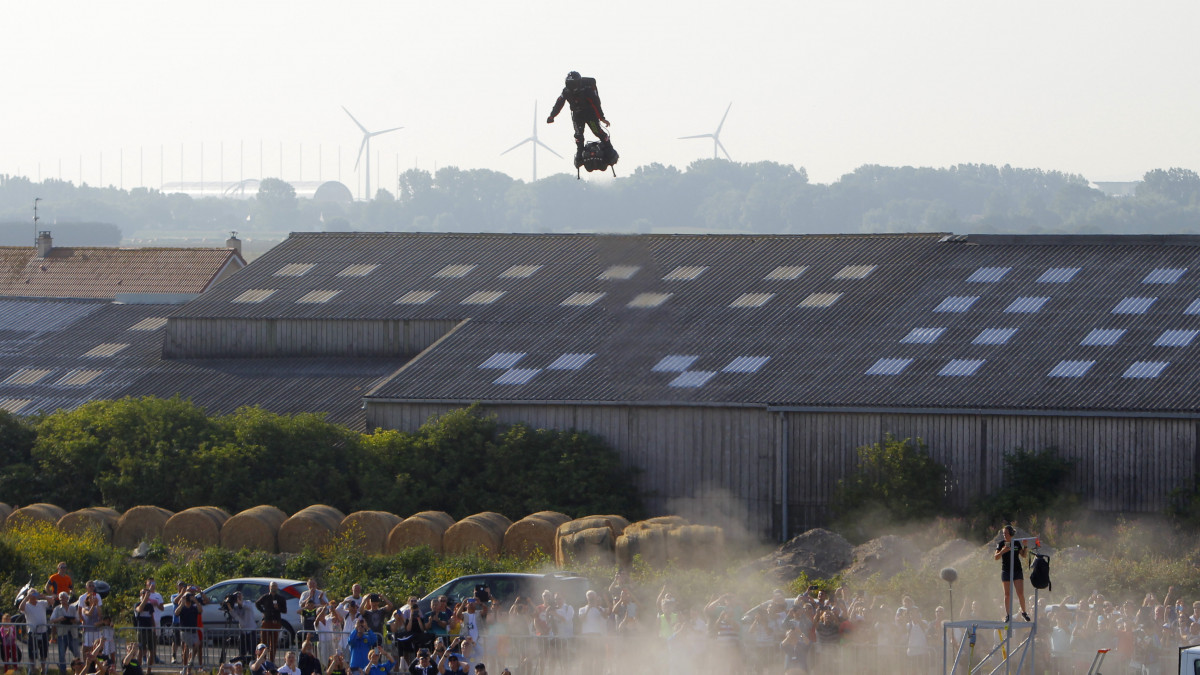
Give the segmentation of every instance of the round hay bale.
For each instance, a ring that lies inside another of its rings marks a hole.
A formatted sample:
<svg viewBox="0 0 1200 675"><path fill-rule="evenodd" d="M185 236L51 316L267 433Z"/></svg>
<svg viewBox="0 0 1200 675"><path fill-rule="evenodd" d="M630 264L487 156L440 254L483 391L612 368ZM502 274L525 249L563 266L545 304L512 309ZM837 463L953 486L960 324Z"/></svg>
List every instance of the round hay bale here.
<svg viewBox="0 0 1200 675"><path fill-rule="evenodd" d="M693 525L687 525L670 529L666 533L666 543L668 560L683 568L716 568L722 565L725 558L724 532L721 527Z"/></svg>
<svg viewBox="0 0 1200 675"><path fill-rule="evenodd" d="M604 565L611 565L615 562L614 549L615 539L612 528L608 526L583 529L559 538L559 545L566 564L587 564L594 563Z"/></svg>
<svg viewBox="0 0 1200 675"><path fill-rule="evenodd" d="M560 525L556 533L555 544L555 560L557 565L561 567L567 564L560 544L563 538L584 530L600 527L606 527L613 531L613 540L628 527L628 523L624 518L617 516L589 516L569 521ZM618 519L615 523L614 518Z"/></svg>
<svg viewBox="0 0 1200 675"><path fill-rule="evenodd" d="M444 552L443 539L445 533L455 522L449 514L439 511L423 511L405 519L395 526L389 534L386 552L391 555L407 548L425 545L430 547L434 552L440 554Z"/></svg>
<svg viewBox="0 0 1200 675"><path fill-rule="evenodd" d="M119 548L132 548L144 541L148 542L160 538L167 520L174 514L170 511L156 506L136 506L124 512L118 521L113 536L113 545Z"/></svg>
<svg viewBox="0 0 1200 675"><path fill-rule="evenodd" d="M504 534L512 524L505 516L491 512L483 512L466 517L447 529L443 537L444 553L451 554L481 553L493 558L497 557L502 549Z"/></svg>
<svg viewBox="0 0 1200 675"><path fill-rule="evenodd" d="M222 548L235 550L240 549L254 549L274 553L278 553L278 532L281 526L288 518L287 514L274 506L260 505L245 510L229 518L222 527L220 539Z"/></svg>
<svg viewBox="0 0 1200 675"><path fill-rule="evenodd" d="M401 518L389 512L364 510L352 513L344 518L340 524L336 534L340 536L347 533L357 533L359 546L365 553L376 554L381 554L385 552L390 532L397 525L401 522Z"/></svg>
<svg viewBox="0 0 1200 675"><path fill-rule="evenodd" d="M121 514L113 509L105 507L88 507L64 515L57 523L59 530L65 533L74 534L80 534L93 529L98 531L105 542L111 543L114 531Z"/></svg>
<svg viewBox="0 0 1200 675"><path fill-rule="evenodd" d="M625 530L627 532L631 529L647 529L659 527L665 527L668 529L689 525L689 522L682 516L661 516L635 522L629 525Z"/></svg>
<svg viewBox="0 0 1200 675"><path fill-rule="evenodd" d="M220 533L223 526L230 516L226 511L214 506L200 506L186 509L171 516L164 525L162 534L164 542L170 545L185 545L201 548L220 545Z"/></svg>
<svg viewBox="0 0 1200 675"><path fill-rule="evenodd" d="M318 550L330 543L342 522L346 517L344 513L331 506L318 504L309 506L294 514L281 525L278 534L278 542L280 553L298 553L309 547Z"/></svg>
<svg viewBox="0 0 1200 675"><path fill-rule="evenodd" d="M656 569L661 569L665 567L668 560L667 549L667 534L670 528L662 526L645 525L638 527L642 523L635 523L625 530L623 534L617 537L615 544L615 554L618 565L623 569L628 570L632 568L635 556L640 556L645 563Z"/></svg>
<svg viewBox="0 0 1200 675"><path fill-rule="evenodd" d="M0 524L3 524L11 513L12 513L13 509L9 504L0 502Z"/></svg>
<svg viewBox="0 0 1200 675"><path fill-rule="evenodd" d="M44 503L37 503L13 510L5 519L5 526L9 528L20 525L30 524L38 522L47 522L53 525L66 514L65 510L55 505Z"/></svg>
<svg viewBox="0 0 1200 675"><path fill-rule="evenodd" d="M503 552L507 555L512 555L524 558L532 558L539 550L542 554L554 555L557 527L571 519L564 514L546 511L529 515L514 523L505 531L503 542Z"/></svg>

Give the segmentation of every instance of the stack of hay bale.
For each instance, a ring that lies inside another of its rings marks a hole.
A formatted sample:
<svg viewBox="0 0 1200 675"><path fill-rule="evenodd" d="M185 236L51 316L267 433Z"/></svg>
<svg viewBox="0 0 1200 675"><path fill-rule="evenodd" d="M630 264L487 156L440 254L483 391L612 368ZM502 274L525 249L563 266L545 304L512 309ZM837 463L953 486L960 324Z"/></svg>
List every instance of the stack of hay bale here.
<svg viewBox="0 0 1200 675"><path fill-rule="evenodd" d="M44 522L54 525L66 515L66 511L56 505L45 503L37 503L13 510L5 517L5 524L8 528L40 522Z"/></svg>
<svg viewBox="0 0 1200 675"><path fill-rule="evenodd" d="M112 543L113 535L121 514L113 509L105 507L89 507L66 514L56 522L60 531L70 534L82 534L89 530L97 530L104 542Z"/></svg>
<svg viewBox="0 0 1200 675"><path fill-rule="evenodd" d="M554 555L556 548L556 535L559 526L571 520L567 515L552 511L541 511L527 516L513 523L506 531L503 538L503 554L528 559L538 555Z"/></svg>
<svg viewBox="0 0 1200 675"><path fill-rule="evenodd" d="M696 567L713 569L718 567L724 562L725 544L724 531L719 527L692 525L680 516L662 516L632 523L617 540L615 546L616 562L623 569L631 568L636 556L652 567L661 568L671 564L684 568Z"/></svg>
<svg viewBox="0 0 1200 675"><path fill-rule="evenodd" d="M121 515L114 530L113 539L113 544L120 548L130 548L138 546L141 542L150 542L162 537L163 529L166 523L174 513L169 510L154 506L143 505L133 507Z"/></svg>
<svg viewBox="0 0 1200 675"><path fill-rule="evenodd" d="M373 554L383 554L387 548L388 540L391 530L401 522L401 518L389 512L364 510L353 513L345 517L338 527L336 536L350 535L355 539L355 543L364 553Z"/></svg>

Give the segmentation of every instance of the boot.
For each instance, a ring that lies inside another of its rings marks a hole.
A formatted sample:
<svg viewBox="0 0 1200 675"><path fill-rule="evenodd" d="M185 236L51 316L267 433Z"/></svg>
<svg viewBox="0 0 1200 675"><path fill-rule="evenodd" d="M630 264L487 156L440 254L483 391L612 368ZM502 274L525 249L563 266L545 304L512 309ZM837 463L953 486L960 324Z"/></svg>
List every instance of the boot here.
<svg viewBox="0 0 1200 675"><path fill-rule="evenodd" d="M583 165L583 144L577 144L577 150L574 159L574 165L577 169Z"/></svg>

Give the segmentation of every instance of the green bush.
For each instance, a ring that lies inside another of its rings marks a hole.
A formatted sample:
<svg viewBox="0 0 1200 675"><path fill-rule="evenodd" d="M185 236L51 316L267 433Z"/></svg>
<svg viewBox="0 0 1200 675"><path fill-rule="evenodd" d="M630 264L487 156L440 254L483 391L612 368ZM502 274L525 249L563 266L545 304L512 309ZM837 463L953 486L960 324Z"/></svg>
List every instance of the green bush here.
<svg viewBox="0 0 1200 675"><path fill-rule="evenodd" d="M1071 460L1060 456L1056 448L1051 447L1033 453L1021 447L1003 456L1003 477L1001 489L978 500L972 507L973 520L981 526L980 536L990 537L1003 524L1009 522L1022 523L1039 514L1057 514L1060 518L1071 513L1078 505L1078 497L1067 489L1067 485L1073 465Z"/></svg>
<svg viewBox="0 0 1200 675"><path fill-rule="evenodd" d="M861 540L871 533L866 527L869 520L874 527L885 527L889 524L928 519L944 514L949 489L947 468L931 457L922 439L899 439L889 433L882 442L857 448L857 467L851 475L838 482L831 504L838 528L854 540Z"/></svg>

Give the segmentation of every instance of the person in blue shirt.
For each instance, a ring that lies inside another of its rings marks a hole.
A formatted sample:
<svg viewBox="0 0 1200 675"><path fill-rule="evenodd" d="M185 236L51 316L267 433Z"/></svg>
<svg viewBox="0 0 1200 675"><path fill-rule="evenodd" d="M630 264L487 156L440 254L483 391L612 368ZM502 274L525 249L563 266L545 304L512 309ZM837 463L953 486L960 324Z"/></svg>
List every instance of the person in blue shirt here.
<svg viewBox="0 0 1200 675"><path fill-rule="evenodd" d="M364 671L364 675L389 675L396 664L387 655L384 651L381 646L376 646L370 652L368 656L368 664Z"/></svg>
<svg viewBox="0 0 1200 675"><path fill-rule="evenodd" d="M349 635L347 642L349 653L349 665L351 672L355 674L363 672L369 664L369 656L371 649L377 645L379 641L377 634L370 630L364 618L358 617L354 628Z"/></svg>
<svg viewBox="0 0 1200 675"><path fill-rule="evenodd" d="M255 659L251 664L250 669L251 675L277 675L278 671L277 667L269 658L268 646L264 643L257 644L255 652Z"/></svg>

